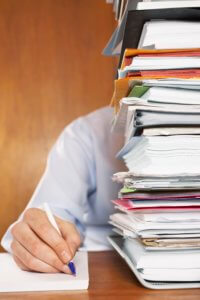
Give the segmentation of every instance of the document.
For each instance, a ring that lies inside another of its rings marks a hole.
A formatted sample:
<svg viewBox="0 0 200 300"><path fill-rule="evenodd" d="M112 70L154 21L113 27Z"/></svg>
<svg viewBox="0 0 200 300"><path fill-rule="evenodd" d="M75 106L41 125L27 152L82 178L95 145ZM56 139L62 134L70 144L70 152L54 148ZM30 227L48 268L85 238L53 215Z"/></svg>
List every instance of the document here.
<svg viewBox="0 0 200 300"><path fill-rule="evenodd" d="M186 89L196 90L200 90L199 80L197 79L184 79L176 78L172 78L170 79L152 79L144 80L142 81L145 86L149 86L164 87L171 88L169 87L175 88L187 90Z"/></svg>
<svg viewBox="0 0 200 300"><path fill-rule="evenodd" d="M195 48L199 46L199 38L200 26L199 22L185 21L176 20L170 21L172 20L153 20L145 23L143 29L138 47L143 48L147 47L153 44L155 49L161 49L188 48ZM165 31L165 35L161 34Z"/></svg>
<svg viewBox="0 0 200 300"><path fill-rule="evenodd" d="M162 173L158 176L150 175L152 176L138 176L134 173L129 171L130 172L121 172L113 174L113 180L124 185L122 189L120 190L119 195L124 194L138 192L147 192L145 191L152 192L154 191L159 192L173 192L182 190L183 191L195 190L199 191L200 179L199 175L191 175L187 174L179 176L167 176ZM125 146L125 150L121 149L121 153L125 152L126 148ZM126 145L129 146L130 144Z"/></svg>
<svg viewBox="0 0 200 300"><path fill-rule="evenodd" d="M144 128L142 134L145 136L159 136L180 135L193 135L195 134L200 135L200 127L161 127L157 128Z"/></svg>
<svg viewBox="0 0 200 300"><path fill-rule="evenodd" d="M199 105L200 103L200 91L197 90L172 88L168 87L169 88L163 87L149 87L143 86L149 89L146 92L142 94L141 98L153 103L157 102L167 104L175 104L194 105Z"/></svg>
<svg viewBox="0 0 200 300"><path fill-rule="evenodd" d="M126 145L121 151L120 155L122 155L125 163L129 170L134 173L135 176L142 177L168 177L176 177L174 182L180 181L179 177L184 178L191 176L199 176L200 152L200 139L198 135L180 135L178 136L163 136L143 137L145 136L137 137L133 137L129 144ZM156 181L159 182L160 178ZM187 182L189 178L185 181Z"/></svg>
<svg viewBox="0 0 200 300"><path fill-rule="evenodd" d="M159 238L156 238L152 239L142 239L144 246L147 246L146 249L150 249L153 250L154 248L158 249L162 248L163 250L170 249L178 249L182 248L186 249L191 248L196 248L200 249L200 239L198 238L192 238L194 239L188 238L183 238L185 239L179 238L163 239Z"/></svg>
<svg viewBox="0 0 200 300"><path fill-rule="evenodd" d="M200 222L200 214L198 211L194 210L193 212L188 211L184 212L173 212L173 211L170 213L164 211L159 213L137 213L139 214L135 213L134 216L135 218L144 222L159 222L163 223L170 222Z"/></svg>
<svg viewBox="0 0 200 300"><path fill-rule="evenodd" d="M200 58L195 56L192 56L192 52L190 57L177 55L175 56L158 56L154 55L150 56L138 56L133 59L130 65L125 67L124 69L127 70L153 70L174 69L178 69L195 68L199 68L200 66Z"/></svg>
<svg viewBox="0 0 200 300"><path fill-rule="evenodd" d="M190 7L200 7L200 1L198 0L194 0L186 1L188 0L178 1L174 0L176 1L147 1L139 2L137 5L137 10L157 9L171 8Z"/></svg>
<svg viewBox="0 0 200 300"><path fill-rule="evenodd" d="M89 282L88 265L88 261L87 252L77 252L74 261L76 268L77 275L76 276L64 274L65 273L50 274L31 272L23 271L17 266L12 257L11 254L5 253L0 253L0 292L16 292L39 291L53 291L78 290L87 289Z"/></svg>
<svg viewBox="0 0 200 300"><path fill-rule="evenodd" d="M118 223L122 225L123 224L130 228L139 234L139 232L147 230L166 230L164 231L170 230L174 231L179 230L190 230L191 233L194 230L195 233L197 231L199 234L200 230L200 224L199 220L191 222L192 221L172 222L174 221L168 222L148 222L140 220L137 218L137 214L126 214L114 213L116 214L111 215L111 221Z"/></svg>

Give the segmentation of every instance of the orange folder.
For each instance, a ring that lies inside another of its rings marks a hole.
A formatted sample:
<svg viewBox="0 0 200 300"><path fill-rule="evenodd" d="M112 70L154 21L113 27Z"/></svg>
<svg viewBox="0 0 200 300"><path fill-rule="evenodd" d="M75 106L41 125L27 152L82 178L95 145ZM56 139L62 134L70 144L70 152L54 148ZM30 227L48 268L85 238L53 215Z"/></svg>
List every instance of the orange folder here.
<svg viewBox="0 0 200 300"><path fill-rule="evenodd" d="M190 49L126 49L124 52L121 67L122 70L126 65L126 59L129 58L134 58L134 57L139 55L143 55L148 56L146 55L159 56L165 55L168 56L189 56L191 53L191 56L200 56L200 48L194 48Z"/></svg>
<svg viewBox="0 0 200 300"><path fill-rule="evenodd" d="M142 84L142 80L149 79L163 79L172 78L191 79L191 78L200 80L200 69L194 69L194 70L186 72L184 70L181 72L175 72L168 70L168 72L164 71L154 72L148 72L144 71L140 72L136 72L137 76L131 74L131 71L128 75L128 77L120 79L115 80L114 85L114 92L111 101L111 105L115 107L115 112L119 111L119 101L124 97L128 96L129 93L135 84L139 85ZM176 57L184 56L182 57L189 56L200 56L200 48L194 48L190 49L158 49L160 50L152 49L125 49L120 69L123 70L125 66L131 63L132 59L136 56L178 56Z"/></svg>

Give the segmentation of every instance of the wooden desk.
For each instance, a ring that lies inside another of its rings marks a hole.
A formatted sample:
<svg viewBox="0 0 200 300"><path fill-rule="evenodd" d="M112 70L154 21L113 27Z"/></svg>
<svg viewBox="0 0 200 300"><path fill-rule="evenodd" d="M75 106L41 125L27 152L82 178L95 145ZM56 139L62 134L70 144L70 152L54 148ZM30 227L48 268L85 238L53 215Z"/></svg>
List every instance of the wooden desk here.
<svg viewBox="0 0 200 300"><path fill-rule="evenodd" d="M88 291L72 292L62 292L18 293L6 294L4 293L0 294L0 300L11 299L15 300L19 299L28 300L34 299L47 300L59 299L72 300L94 300L98 299L113 300L121 299L126 300L188 300L200 300L200 289L176 290L151 290L143 288L137 281L125 262L118 256L118 254L112 251L112 252L89 253L89 263L90 283Z"/></svg>

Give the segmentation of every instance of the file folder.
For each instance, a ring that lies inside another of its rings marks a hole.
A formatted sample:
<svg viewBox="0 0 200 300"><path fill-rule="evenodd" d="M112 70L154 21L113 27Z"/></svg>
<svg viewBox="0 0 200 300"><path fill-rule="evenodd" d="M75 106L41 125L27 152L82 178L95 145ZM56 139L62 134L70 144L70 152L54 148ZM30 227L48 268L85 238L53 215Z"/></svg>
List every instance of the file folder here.
<svg viewBox="0 0 200 300"><path fill-rule="evenodd" d="M181 289L196 288L200 288L200 281L196 282L167 282L149 281L142 278L136 267L135 263L131 260L126 251L124 247L124 238L120 236L111 236L107 238L110 243L118 253L125 261L128 265L138 280L144 287L152 289Z"/></svg>
<svg viewBox="0 0 200 300"><path fill-rule="evenodd" d="M137 48L141 35L144 23L152 19L156 20L160 19L171 20L200 21L200 8L171 8L167 9L163 9L145 10L133 10L128 12L127 20L123 40L119 66L121 63L125 49L128 48ZM153 49L153 44L152 47Z"/></svg>

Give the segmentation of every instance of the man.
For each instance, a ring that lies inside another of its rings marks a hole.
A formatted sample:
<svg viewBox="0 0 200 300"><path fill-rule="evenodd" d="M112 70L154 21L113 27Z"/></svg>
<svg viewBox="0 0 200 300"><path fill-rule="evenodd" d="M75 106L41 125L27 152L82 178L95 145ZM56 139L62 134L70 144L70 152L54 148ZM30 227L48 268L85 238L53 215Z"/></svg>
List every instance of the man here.
<svg viewBox="0 0 200 300"><path fill-rule="evenodd" d="M110 132L111 123L113 111L110 107L105 107L76 120L66 127L59 137L56 143L50 152L48 157L46 170L27 207L18 220L18 221L11 225L2 240L2 246L8 251L12 253L16 262L21 269L42 272L61 272L70 273L67 263L72 259L81 244L88 250L104 250L109 248L106 237L111 231L108 221L109 216L113 211L112 199L116 198L119 187L116 183L112 183L111 178L112 174L118 171L122 170L122 164L114 157L123 144L122 136L116 133ZM42 208L43 202L48 202L54 214L62 236L59 235L49 222Z"/></svg>

